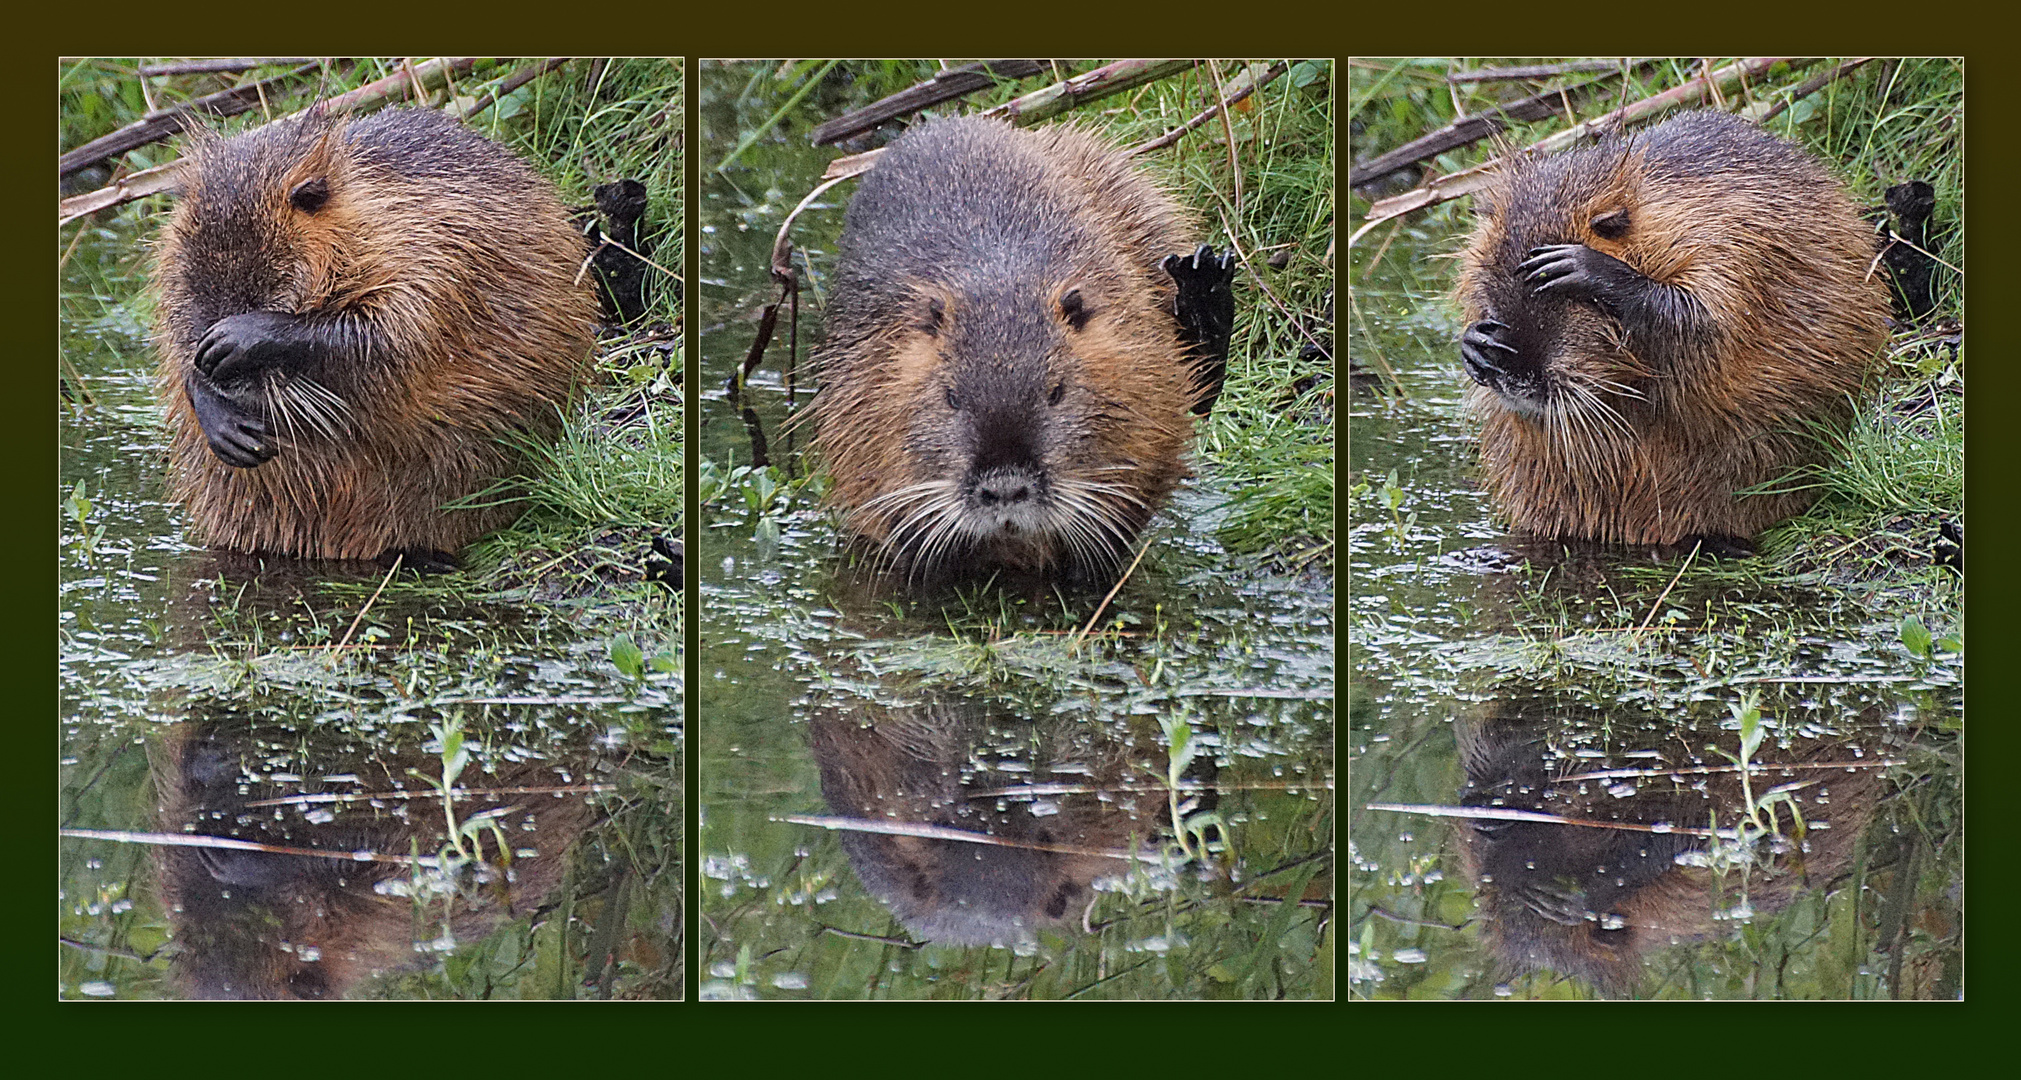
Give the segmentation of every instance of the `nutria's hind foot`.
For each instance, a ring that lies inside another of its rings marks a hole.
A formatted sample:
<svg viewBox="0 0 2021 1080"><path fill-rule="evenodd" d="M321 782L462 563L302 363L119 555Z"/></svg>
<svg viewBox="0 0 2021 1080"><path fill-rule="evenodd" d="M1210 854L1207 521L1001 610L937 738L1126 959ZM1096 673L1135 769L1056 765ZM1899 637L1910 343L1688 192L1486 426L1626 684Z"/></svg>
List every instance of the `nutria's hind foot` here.
<svg viewBox="0 0 2021 1080"><path fill-rule="evenodd" d="M1234 314L1234 251L1217 256L1210 245L1201 244L1190 257L1183 254L1168 255L1160 264L1178 286L1173 309L1196 369L1196 384L1202 394L1191 410L1197 415L1206 416L1222 391L1231 339Z"/></svg>
<svg viewBox="0 0 2021 1080"><path fill-rule="evenodd" d="M211 452L221 461L235 468L252 469L272 459L278 452L272 432L267 424L221 394L206 377L193 372L184 374L184 389Z"/></svg>
<svg viewBox="0 0 2021 1080"><path fill-rule="evenodd" d="M1719 559L1740 559L1754 557L1757 549L1751 540L1738 537L1708 534L1696 534L1683 538L1677 546L1681 550L1689 552L1695 546L1701 556Z"/></svg>
<svg viewBox="0 0 2021 1080"><path fill-rule="evenodd" d="M1950 567L1962 574L1964 570L1963 539L1963 519L1946 519L1939 524L1939 538L1933 546L1932 557L1936 564Z"/></svg>
<svg viewBox="0 0 2021 1080"><path fill-rule="evenodd" d="M424 576L455 572L460 569L460 565L453 554L430 548L420 547L388 549L375 560L378 565L392 569L397 562L400 568Z"/></svg>
<svg viewBox="0 0 2021 1080"><path fill-rule="evenodd" d="M660 582L676 592L684 588L684 545L682 541L670 541L663 535L655 534L651 539L650 552L644 563L644 579L649 582Z"/></svg>

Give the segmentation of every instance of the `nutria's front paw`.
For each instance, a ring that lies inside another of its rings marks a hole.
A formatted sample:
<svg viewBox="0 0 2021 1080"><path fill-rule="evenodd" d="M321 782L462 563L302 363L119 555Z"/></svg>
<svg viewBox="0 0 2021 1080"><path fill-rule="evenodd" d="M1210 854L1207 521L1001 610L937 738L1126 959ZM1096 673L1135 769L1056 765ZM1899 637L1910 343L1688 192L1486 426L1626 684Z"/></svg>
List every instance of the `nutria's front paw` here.
<svg viewBox="0 0 2021 1080"><path fill-rule="evenodd" d="M1191 256L1180 254L1167 255L1160 267L1173 278L1178 288L1174 312L1182 323L1190 323L1201 316L1225 325L1232 325L1233 311L1234 251L1218 256L1210 245L1201 244Z"/></svg>
<svg viewBox="0 0 2021 1080"><path fill-rule="evenodd" d="M1210 246L1202 243L1191 256L1173 254L1161 261L1161 268L1172 277L1177 289L1172 310L1198 369L1196 381L1201 395L1192 410L1199 415L1206 415L1220 392L1225 375L1235 308L1232 287L1235 276L1233 251L1218 257Z"/></svg>
<svg viewBox="0 0 2021 1080"><path fill-rule="evenodd" d="M293 349L300 319L294 315L272 311L256 311L230 316L220 320L208 329L195 350L195 367L204 375L220 385L242 379L254 372L283 362Z"/></svg>
<svg viewBox="0 0 2021 1080"><path fill-rule="evenodd" d="M1614 308L1624 307L1642 276L1622 261L1581 244L1568 244L1532 248L1518 269L1522 278L1531 283L1533 294L1593 300Z"/></svg>
<svg viewBox="0 0 2021 1080"><path fill-rule="evenodd" d="M1460 348L1466 373L1477 383L1490 389L1500 389L1510 378L1519 355L1518 349L1504 339L1510 327L1490 318L1472 324L1460 338Z"/></svg>
<svg viewBox="0 0 2021 1080"><path fill-rule="evenodd" d="M266 422L225 397L205 377L192 373L184 378L185 391L199 425L213 454L227 465L243 469L255 468L273 458L279 449Z"/></svg>

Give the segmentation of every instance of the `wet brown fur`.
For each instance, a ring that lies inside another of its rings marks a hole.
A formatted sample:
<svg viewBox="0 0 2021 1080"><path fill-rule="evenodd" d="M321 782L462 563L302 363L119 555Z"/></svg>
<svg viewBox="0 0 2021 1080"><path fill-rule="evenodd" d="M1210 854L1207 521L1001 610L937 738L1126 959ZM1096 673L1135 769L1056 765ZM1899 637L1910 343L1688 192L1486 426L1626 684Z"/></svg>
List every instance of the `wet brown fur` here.
<svg viewBox="0 0 2021 1080"><path fill-rule="evenodd" d="M1552 421L1514 411L1494 390L1470 386L1469 406L1479 420L1487 489L1517 530L1543 537L1668 546L1698 536L1746 539L1814 502L1816 478L1800 472L1831 460L1830 433L1843 431L1886 337L1887 293L1873 269L1875 242L1844 189L1820 164L1796 147L1726 115L1700 111L1586 150L1513 164L1484 197L1457 290L1467 322L1516 320L1510 309L1550 308L1557 327L1544 375L1563 394ZM1709 331L1688 340L1631 342L1620 324L1591 303L1525 298L1514 267L1533 246L1581 242L1697 299ZM1618 241L1600 237L1589 223L1624 208L1634 224Z"/></svg>
<svg viewBox="0 0 2021 1080"><path fill-rule="evenodd" d="M831 496L851 533L879 549L885 563L932 575L957 567L1000 567L1050 576L1066 569L1111 565L1188 470L1181 459L1193 432L1189 408L1196 398L1173 310L1174 283L1159 265L1167 255L1189 251L1195 230L1177 204L1107 143L1070 125L1023 131L996 121L967 118L925 124L895 143L864 181L851 207L822 347L816 354L823 385L816 402L816 444L833 477ZM1043 469L1057 491L1080 490L1079 527L982 538L953 535L948 506L977 452L947 396L954 384L982 386L983 405L1010 405L1018 387L1065 385L1060 405L1035 409L1031 424L1043 440ZM964 335L1020 317L1045 324L1046 348L983 349ZM1091 314L1081 329L1070 326L1061 302L1074 289Z"/></svg>
<svg viewBox="0 0 2021 1080"><path fill-rule="evenodd" d="M562 410L585 375L595 332L596 301L579 272L586 250L551 185L505 149L424 110L396 110L356 122L310 115L229 138L197 133L182 171L182 200L161 234L156 267L158 388L171 431L170 492L189 509L197 540L224 549L334 559L370 559L401 548L451 552L516 518L520 508L487 495L481 508L442 510L523 470L522 444L549 441L561 430ZM282 446L278 456L251 470L231 467L211 454L182 384L203 333L217 318L255 309L353 315L373 337L369 358L333 406L316 391L270 383L265 394ZM229 298L206 270L222 259L261 263L265 285L241 281ZM266 249L248 254L243 238L226 238L198 212L207 199L239 208L234 223ZM312 215L299 212L288 201L295 184L317 175L328 179L329 202ZM298 401L323 400L321 431Z"/></svg>

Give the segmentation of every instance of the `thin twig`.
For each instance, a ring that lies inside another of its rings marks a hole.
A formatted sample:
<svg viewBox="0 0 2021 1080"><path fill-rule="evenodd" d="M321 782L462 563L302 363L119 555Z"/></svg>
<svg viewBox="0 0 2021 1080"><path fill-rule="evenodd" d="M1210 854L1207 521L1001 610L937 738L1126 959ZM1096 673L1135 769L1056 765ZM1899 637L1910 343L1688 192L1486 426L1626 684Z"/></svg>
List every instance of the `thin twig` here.
<svg viewBox="0 0 2021 1080"><path fill-rule="evenodd" d="M349 643L357 628L404 561L404 552L397 555L386 576L353 620L342 639L333 649L331 655L333 660Z"/></svg>
<svg viewBox="0 0 2021 1080"><path fill-rule="evenodd" d="M797 815L774 815L767 820L818 827L834 831L860 832L969 843L1128 861L1159 859L1159 853L1153 850L1135 851L1028 842L922 823L829 816Z"/></svg>
<svg viewBox="0 0 2021 1080"><path fill-rule="evenodd" d="M1522 81L1544 79L1564 74L1616 71L1620 65L1612 59L1606 60L1575 61L1552 64L1476 69L1446 74L1447 83L1473 83L1503 81Z"/></svg>
<svg viewBox="0 0 2021 1080"><path fill-rule="evenodd" d="M990 59L938 71L930 79L817 126L809 137L814 146L835 143L872 130L882 124L1001 83L1042 74L1053 66L1051 61L1032 59Z"/></svg>
<svg viewBox="0 0 2021 1080"><path fill-rule="evenodd" d="M378 800L434 799L443 797L443 791L431 789L424 791L369 792L344 794L328 793L308 794L253 801L241 804L247 808L341 804ZM454 788L447 795L453 799L478 798L492 799L512 795L546 795L599 794L618 790L615 784L575 785L492 788Z"/></svg>
<svg viewBox="0 0 2021 1080"><path fill-rule="evenodd" d="M1556 778L1553 783L1566 783L1605 779L1650 778L1669 776L1702 775L1742 771L1742 765L1705 765L1664 768L1631 768L1607 769L1571 774ZM1900 766L1908 763L1902 759L1878 759L1870 761L1840 762L1772 763L1755 762L1748 765L1746 772L1766 772L1808 769L1825 770L1846 770Z"/></svg>
<svg viewBox="0 0 2021 1080"><path fill-rule="evenodd" d="M1132 574L1150 546L1150 541L1147 539L1129 566L1101 602L1090 619L1070 645L1070 649L1077 650L1099 620L1109 604Z"/></svg>
<svg viewBox="0 0 2021 1080"><path fill-rule="evenodd" d="M462 118L467 121L491 106L503 97L512 93L533 80L549 73L566 64L573 57L552 57L540 64L521 69L508 76L493 89L475 101Z"/></svg>
<svg viewBox="0 0 2021 1080"><path fill-rule="evenodd" d="M229 74L238 73L260 67L309 64L316 63L315 58L290 57L266 57L262 58L227 58L173 62L140 66L137 73L143 77L152 77L189 74L222 73Z"/></svg>
<svg viewBox="0 0 2021 1080"><path fill-rule="evenodd" d="M1665 601L1692 563L1702 546L1702 541L1697 541L1674 577L1658 597L1644 621L1637 631L1638 634L1648 629Z"/></svg>
<svg viewBox="0 0 2021 1080"><path fill-rule="evenodd" d="M1115 62L1054 84L978 114L983 116L1007 119L1020 127L1062 113L1077 105L1111 95L1190 69L1195 61L1185 59L1169 60L1128 59Z"/></svg>
<svg viewBox="0 0 2021 1080"><path fill-rule="evenodd" d="M1788 109L1794 102L1811 94L1871 61L1873 57L1865 57L1846 61L1798 85L1786 99L1777 102L1758 119L1757 124L1763 124Z"/></svg>
<svg viewBox="0 0 2021 1080"><path fill-rule="evenodd" d="M1163 135L1126 149L1121 156L1132 157L1172 145L1185 135L1225 111L1225 107L1234 105L1289 70L1288 61L1280 61L1271 66L1259 78L1253 65L1231 80L1225 97Z"/></svg>
<svg viewBox="0 0 2021 1080"><path fill-rule="evenodd" d="M1677 834L1711 839L1738 835L1732 830L1715 830L1707 828L1592 820L1507 808L1370 803L1363 808L1372 811L1385 811L1438 817L1529 822L1663 834Z"/></svg>
<svg viewBox="0 0 2021 1080"><path fill-rule="evenodd" d="M1234 203L1234 217L1237 222L1244 221L1244 194L1243 177L1238 158L1236 142L1228 109L1218 111L1223 129L1233 185ZM1218 71L1218 64L1212 60L1206 60L1205 65L1213 84L1217 101L1225 97Z"/></svg>
<svg viewBox="0 0 2021 1080"><path fill-rule="evenodd" d="M907 940L845 930L832 926L822 925L821 930L826 933L852 940L861 940L911 950L920 949L924 943Z"/></svg>

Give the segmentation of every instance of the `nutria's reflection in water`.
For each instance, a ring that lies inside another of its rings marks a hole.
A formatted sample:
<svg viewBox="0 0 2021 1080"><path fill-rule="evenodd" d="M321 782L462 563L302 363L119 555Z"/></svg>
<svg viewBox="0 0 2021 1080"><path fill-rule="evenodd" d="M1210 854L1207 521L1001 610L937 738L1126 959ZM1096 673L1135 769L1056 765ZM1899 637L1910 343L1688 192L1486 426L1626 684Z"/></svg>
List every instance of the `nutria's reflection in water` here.
<svg viewBox="0 0 2021 1080"><path fill-rule="evenodd" d="M1607 994L1630 994L1644 981L1644 961L1663 946L1704 938L1747 917L1777 912L1806 890L1835 888L1851 867L1853 851L1886 786L1883 764L1897 753L1872 725L1856 725L1865 735L1815 734L1786 725L1769 733L1755 753L1747 780L1714 746L1740 756L1739 731L1681 726L1615 714L1604 729L1540 698L1505 697L1453 725L1467 780L1458 800L1465 807L1537 812L1593 824L1462 818L1455 837L1461 871L1474 886L1483 939L1507 975L1546 971L1583 979ZM1746 827L1750 791L1764 822L1773 819L1773 831L1758 835ZM1785 802L1763 799L1774 791L1784 793L1802 815L1800 825Z"/></svg>
<svg viewBox="0 0 2021 1080"><path fill-rule="evenodd" d="M844 830L840 842L862 884L919 941L966 946L1011 945L1032 940L1041 926L1079 931L1103 880L1131 873L1133 853L1156 860L1159 841L1170 834L1169 792L1159 783L1164 750L1148 738L1138 745L1084 722L1017 719L965 702L902 707L867 706L816 713L808 725L824 798L833 814L872 823L909 823L987 836L1001 844ZM1212 791L1187 794L1203 808L1212 804Z"/></svg>
<svg viewBox="0 0 2021 1080"><path fill-rule="evenodd" d="M469 764L455 786L498 792L456 800L459 823L494 810L499 832L480 830L483 858L450 875L397 862L191 847L158 847L157 869L174 948L173 978L186 998L338 998L369 976L416 967L455 942L474 942L509 917L526 914L563 880L569 846L602 815L589 789L612 768L588 749L575 761L512 753ZM242 716L220 716L178 724L150 750L162 832L223 837L297 849L433 858L446 842L442 801L408 769L440 779L441 755L423 751L417 738L395 755L363 746L355 733L332 737L312 728L257 727ZM374 795L361 801L315 797L364 793ZM500 858L499 834L510 848L510 860ZM304 760L316 762L314 774L299 775Z"/></svg>

